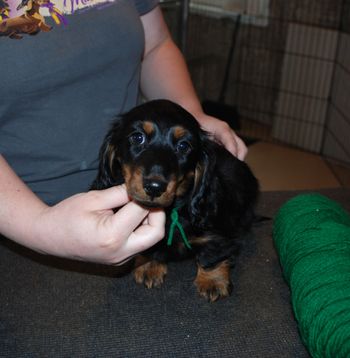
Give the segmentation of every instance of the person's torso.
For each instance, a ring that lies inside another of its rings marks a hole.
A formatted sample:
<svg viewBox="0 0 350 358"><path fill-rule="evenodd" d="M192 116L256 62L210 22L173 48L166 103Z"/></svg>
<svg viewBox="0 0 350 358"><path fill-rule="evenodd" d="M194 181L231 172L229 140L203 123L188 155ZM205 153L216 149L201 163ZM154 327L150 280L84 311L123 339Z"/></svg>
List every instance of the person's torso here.
<svg viewBox="0 0 350 358"><path fill-rule="evenodd" d="M60 5L47 0L41 0L40 6L34 6L33 1L22 0L21 12L12 11L0 19L0 52L1 60L0 103L0 151L15 170L32 189L47 202L53 203L79 191L87 190L96 172L99 147L112 119L119 113L126 111L137 103L140 66L144 45L144 37L143 30L134 1L120 0L109 2L91 4L88 0L66 0ZM24 20L37 21L38 27L35 31L29 26L16 29L15 22L8 23L10 19L18 20L17 24L21 27L21 15ZM44 18L42 14L50 15Z"/></svg>

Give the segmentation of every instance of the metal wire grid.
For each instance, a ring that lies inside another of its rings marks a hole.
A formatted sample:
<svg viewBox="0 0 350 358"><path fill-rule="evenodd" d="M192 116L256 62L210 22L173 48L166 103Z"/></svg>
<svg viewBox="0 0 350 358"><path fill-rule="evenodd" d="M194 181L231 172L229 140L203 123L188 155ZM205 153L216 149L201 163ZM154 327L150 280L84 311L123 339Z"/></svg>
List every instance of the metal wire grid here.
<svg viewBox="0 0 350 358"><path fill-rule="evenodd" d="M257 26L253 20L245 19L242 23L237 40L226 99L228 104L237 106L240 114L242 129L242 135L265 140L277 140L315 152L333 155L327 148L332 140L343 152L341 160L350 162L350 155L346 137L347 133L337 128L333 121L334 111L344 123L342 128L350 127L350 111L346 110L347 94L341 94L342 90L337 84L350 80L347 44L342 43L342 34L350 32L350 0L294 1L271 0L267 26ZM233 29L237 16L230 14L218 17L204 11L198 12L190 11L186 26L187 32L186 56L194 82L201 99L217 100L222 82Z"/></svg>

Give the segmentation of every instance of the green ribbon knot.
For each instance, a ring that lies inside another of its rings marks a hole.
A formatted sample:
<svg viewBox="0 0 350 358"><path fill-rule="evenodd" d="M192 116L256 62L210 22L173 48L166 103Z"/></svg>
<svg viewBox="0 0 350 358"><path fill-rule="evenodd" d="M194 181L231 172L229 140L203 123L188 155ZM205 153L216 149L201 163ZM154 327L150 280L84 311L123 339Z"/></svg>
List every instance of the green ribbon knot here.
<svg viewBox="0 0 350 358"><path fill-rule="evenodd" d="M178 229L181 235L183 241L185 245L188 249L192 249L192 248L187 238L184 230L182 225L179 221L178 210L178 208L173 208L170 217L171 217L171 221L167 243L168 246L171 246L173 239L175 228L179 228Z"/></svg>

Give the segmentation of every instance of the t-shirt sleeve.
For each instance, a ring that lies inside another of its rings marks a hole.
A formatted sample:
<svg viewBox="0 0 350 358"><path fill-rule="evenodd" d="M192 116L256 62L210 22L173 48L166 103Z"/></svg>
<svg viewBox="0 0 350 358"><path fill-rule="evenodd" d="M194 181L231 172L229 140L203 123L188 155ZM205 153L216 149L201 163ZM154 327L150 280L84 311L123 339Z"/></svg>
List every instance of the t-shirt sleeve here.
<svg viewBox="0 0 350 358"><path fill-rule="evenodd" d="M160 0L146 0L148 1L142 0L134 0L135 5L140 15L140 16L145 14L149 12L158 5L159 1Z"/></svg>

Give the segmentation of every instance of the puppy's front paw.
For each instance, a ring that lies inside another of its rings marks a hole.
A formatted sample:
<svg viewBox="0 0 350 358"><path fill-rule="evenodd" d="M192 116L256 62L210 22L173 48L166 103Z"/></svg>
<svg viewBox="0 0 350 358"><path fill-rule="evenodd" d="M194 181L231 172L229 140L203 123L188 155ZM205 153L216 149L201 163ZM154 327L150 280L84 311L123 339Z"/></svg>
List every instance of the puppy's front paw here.
<svg viewBox="0 0 350 358"><path fill-rule="evenodd" d="M197 276L194 282L197 288L199 294L210 302L214 302L221 298L229 296L232 290L232 284L230 278L230 267L228 262L224 261L218 265L214 268L205 270L200 266L198 266Z"/></svg>
<svg viewBox="0 0 350 358"><path fill-rule="evenodd" d="M167 267L165 264L155 261L150 261L138 267L134 270L134 275L135 281L139 284L144 284L148 288L155 288L153 287L159 288L163 284L165 275L167 274Z"/></svg>

